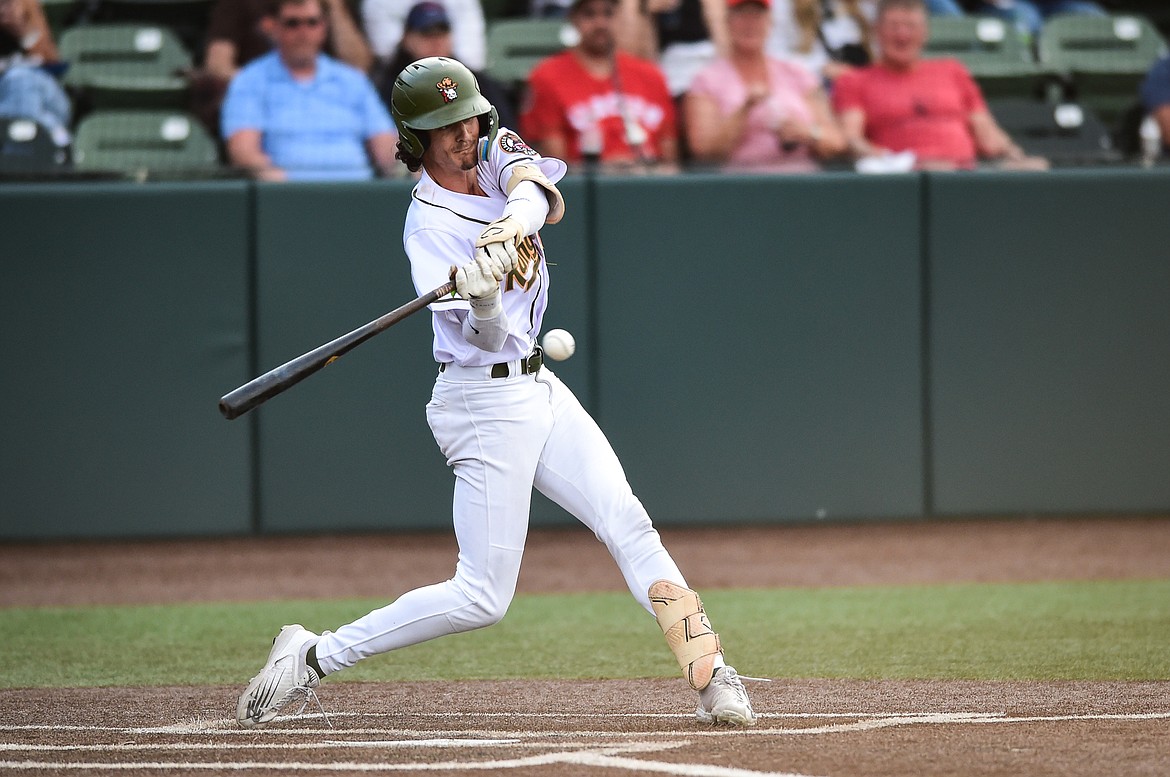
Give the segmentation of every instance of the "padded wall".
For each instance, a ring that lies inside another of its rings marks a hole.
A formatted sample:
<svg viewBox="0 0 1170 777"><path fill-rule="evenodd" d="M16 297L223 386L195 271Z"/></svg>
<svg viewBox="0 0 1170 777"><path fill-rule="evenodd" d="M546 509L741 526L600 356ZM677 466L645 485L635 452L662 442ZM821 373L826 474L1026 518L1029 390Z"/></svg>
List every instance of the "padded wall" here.
<svg viewBox="0 0 1170 777"><path fill-rule="evenodd" d="M1165 510L1170 508L1170 189L1170 172L1064 171L1040 175L929 176L929 255L932 283L931 340L934 508L940 513L1083 512Z"/></svg>
<svg viewBox="0 0 1170 777"><path fill-rule="evenodd" d="M922 510L919 277L920 179L907 176L877 179L828 175L740 178L722 175L602 180L596 221L600 272L600 416L635 489L658 522L747 521L821 517L918 515Z"/></svg>
<svg viewBox="0 0 1170 777"><path fill-rule="evenodd" d="M225 423L216 409L219 396L247 379L247 186L241 182L194 185L14 185L0 187L0 348L6 365L0 372L0 493L0 538L241 533L251 529L249 429Z"/></svg>

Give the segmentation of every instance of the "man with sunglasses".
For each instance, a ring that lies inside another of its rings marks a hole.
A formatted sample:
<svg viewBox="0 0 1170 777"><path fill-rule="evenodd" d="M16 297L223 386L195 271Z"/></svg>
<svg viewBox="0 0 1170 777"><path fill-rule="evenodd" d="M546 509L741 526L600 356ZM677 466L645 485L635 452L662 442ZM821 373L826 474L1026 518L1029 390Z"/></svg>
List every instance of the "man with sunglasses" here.
<svg viewBox="0 0 1170 777"><path fill-rule="evenodd" d="M275 0L263 26L274 42L275 50L249 64L232 80L224 103L221 129L231 163L264 180L351 180L372 178L375 172L395 170L394 154L397 138L391 119L366 74L323 54L328 22L322 0Z"/></svg>

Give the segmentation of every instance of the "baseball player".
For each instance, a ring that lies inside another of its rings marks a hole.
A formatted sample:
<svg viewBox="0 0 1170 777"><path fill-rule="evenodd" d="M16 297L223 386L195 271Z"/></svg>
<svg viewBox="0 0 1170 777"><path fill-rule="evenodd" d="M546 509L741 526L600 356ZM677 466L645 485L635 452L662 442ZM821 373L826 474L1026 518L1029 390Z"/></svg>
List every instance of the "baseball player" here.
<svg viewBox="0 0 1170 777"><path fill-rule="evenodd" d="M481 94L473 74L456 60L434 57L414 62L399 75L392 92L392 113L400 133L398 156L414 172L421 171L405 221L404 244L416 289L433 289L453 276L458 293L431 305L438 375L425 413L435 439L454 471L453 522L460 552L454 578L408 592L394 602L331 632L316 634L298 625L285 626L276 638L266 663L239 698L236 720L245 728L266 724L290 701L314 699L320 678L354 665L361 659L450 634L493 625L503 617L515 592L527 530L533 486L582 521L609 549L636 600L656 618L686 678L699 695L697 715L702 721L751 726L756 718L737 671L724 663L721 647L696 593L690 590L632 489L606 437L571 392L544 363L537 341L548 300L550 277L538 229L561 219L566 205L555 185L567 168L561 160L540 157L514 132L497 124L497 111Z"/></svg>

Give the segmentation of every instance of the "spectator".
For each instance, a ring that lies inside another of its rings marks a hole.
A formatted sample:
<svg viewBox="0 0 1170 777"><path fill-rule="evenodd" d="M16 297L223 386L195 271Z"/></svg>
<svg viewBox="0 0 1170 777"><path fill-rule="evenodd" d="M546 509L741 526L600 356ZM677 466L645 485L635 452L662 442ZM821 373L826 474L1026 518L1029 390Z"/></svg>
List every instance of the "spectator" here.
<svg viewBox="0 0 1170 777"><path fill-rule="evenodd" d="M771 22L768 0L726 0L730 50L728 58L720 59L699 73L684 101L686 131L691 152L697 160L726 162L733 169L803 172L817 170L816 159L840 154L847 148L816 75L798 63L769 57L764 50Z"/></svg>
<svg viewBox="0 0 1170 777"><path fill-rule="evenodd" d="M620 0L618 47L640 57L657 61L665 76L671 94L678 99L688 90L696 73L726 51L726 29L724 0Z"/></svg>
<svg viewBox="0 0 1170 777"><path fill-rule="evenodd" d="M359 179L372 177L370 158L383 173L393 170L397 137L388 114L366 74L321 53L328 34L324 0L275 0L273 13L264 19L264 27L274 40L275 50L250 63L231 81L223 109L223 133L230 162L266 180L303 179Z"/></svg>
<svg viewBox="0 0 1170 777"><path fill-rule="evenodd" d="M59 61L57 49L43 11L38 0L0 0L0 116L35 120L46 128L59 146L67 146L70 141L69 129L72 111L69 98L52 74Z"/></svg>
<svg viewBox="0 0 1170 777"><path fill-rule="evenodd" d="M220 123L219 111L228 85L242 67L270 52L273 46L272 38L265 25L265 19L273 14L273 0L218 0L211 10L202 70L195 74L192 83L191 110L213 131L217 131ZM323 52L363 72L369 72L373 64L373 54L350 12L345 0L324 0L329 32Z"/></svg>
<svg viewBox="0 0 1170 777"><path fill-rule="evenodd" d="M1170 57L1163 57L1154 64L1148 73L1141 87L1141 96L1142 104L1146 112L1153 120L1160 133L1163 152L1170 151Z"/></svg>
<svg viewBox="0 0 1170 777"><path fill-rule="evenodd" d="M874 29L880 57L875 64L843 74L834 82L834 100L850 149L858 158L881 158L889 152L913 152L918 167L925 169L973 168L979 158L995 160L1006 167L1032 169L1048 167L1045 160L1028 157L999 126L987 108L978 86L961 62L951 59L922 59L921 54L928 35L927 13L923 0L880 0Z"/></svg>
<svg viewBox="0 0 1170 777"><path fill-rule="evenodd" d="M375 82L384 104L390 109L392 89L396 78L406 66L420 59L435 56L456 59L453 52L451 21L443 5L432 0L424 0L412 6L405 20L403 37L396 48L393 57L380 69ZM480 72L474 72L481 94L497 108L500 125L513 129L517 126L515 109L511 95L502 85Z"/></svg>
<svg viewBox="0 0 1170 777"><path fill-rule="evenodd" d="M580 38L577 46L541 61L530 75L528 100L521 116L522 133L542 154L578 164L587 157L605 162L676 162L678 155L676 109L661 71L652 63L616 49L615 37L616 0L574 0L569 17Z"/></svg>
<svg viewBox="0 0 1170 777"><path fill-rule="evenodd" d="M1020 29L1033 37L1039 34L1046 19L1055 14L1080 14L1105 15L1106 11L1096 2L1089 0L974 0L968 3L971 11L984 15L992 15L1013 23Z"/></svg>
<svg viewBox="0 0 1170 777"><path fill-rule="evenodd" d="M271 51L273 47L273 40L263 21L274 13L273 0L219 0L211 11L204 62L204 69L227 84L243 66ZM370 48L350 13L345 0L323 0L323 7L327 17L329 34L323 52L363 72L369 72L374 61Z"/></svg>
<svg viewBox="0 0 1170 777"><path fill-rule="evenodd" d="M867 65L871 59L870 38L876 0L772 0L772 28L767 43L767 51L771 56L796 60L829 82L848 69Z"/></svg>
<svg viewBox="0 0 1170 777"><path fill-rule="evenodd" d="M451 21L454 57L473 71L483 70L486 66L486 28L483 10L479 0L444 0L444 5ZM362 0L362 13L365 29L375 56L383 60L391 59L405 32L405 23L409 10L416 0Z"/></svg>

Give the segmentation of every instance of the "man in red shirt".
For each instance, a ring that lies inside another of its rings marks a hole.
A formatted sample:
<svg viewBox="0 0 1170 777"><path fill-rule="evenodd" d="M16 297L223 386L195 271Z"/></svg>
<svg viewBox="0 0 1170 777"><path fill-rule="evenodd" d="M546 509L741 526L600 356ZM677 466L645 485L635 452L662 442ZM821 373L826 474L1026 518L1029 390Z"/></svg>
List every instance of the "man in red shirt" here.
<svg viewBox="0 0 1170 777"><path fill-rule="evenodd" d="M1048 167L1044 159L1028 157L995 122L972 75L955 59L923 59L921 54L928 35L928 15L923 0L880 0L874 31L880 54L876 64L840 75L833 87L833 100L851 149L857 157L880 157L891 152L913 151L920 169L972 169L979 159L996 160L1008 167L1038 169Z"/></svg>
<svg viewBox="0 0 1170 777"><path fill-rule="evenodd" d="M577 46L543 60L530 74L528 96L521 117L522 135L543 154L576 163L592 157L603 162L633 163L676 162L678 151L675 107L661 71L655 64L616 50L614 29L617 0L574 0L568 17L581 38Z"/></svg>

